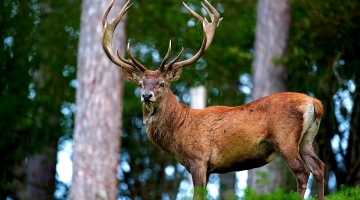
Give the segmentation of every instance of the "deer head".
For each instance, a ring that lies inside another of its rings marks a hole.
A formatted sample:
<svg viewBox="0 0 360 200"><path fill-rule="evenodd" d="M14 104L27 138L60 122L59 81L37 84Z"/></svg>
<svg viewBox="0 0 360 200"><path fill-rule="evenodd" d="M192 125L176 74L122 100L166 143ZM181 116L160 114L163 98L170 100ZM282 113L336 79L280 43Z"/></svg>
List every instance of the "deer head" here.
<svg viewBox="0 0 360 200"><path fill-rule="evenodd" d="M205 1L206 7L202 2L202 6L210 16L211 22L197 14L184 3L185 8L202 24L203 30L203 39L202 44L198 52L192 57L183 61L178 61L184 49L182 48L181 52L171 61L167 63L171 50L171 41L170 41L167 53L161 62L159 69L153 71L148 69L135 59L130 50L130 40L127 45L127 52L130 59L126 59L120 56L117 48L117 56L115 56L112 50L112 40L115 28L120 21L122 17L131 6L130 1L128 1L117 15L115 19L110 23L107 22L107 16L114 3L114 0L112 1L105 11L102 18L103 28L101 39L102 46L106 54L112 62L121 67L124 75L129 81L138 84L141 88L141 101L146 104L150 104L152 105L159 102L165 92L169 90L170 83L179 79L183 68L196 62L204 53L211 44L216 28L221 20L219 14L213 6L206 0Z"/></svg>

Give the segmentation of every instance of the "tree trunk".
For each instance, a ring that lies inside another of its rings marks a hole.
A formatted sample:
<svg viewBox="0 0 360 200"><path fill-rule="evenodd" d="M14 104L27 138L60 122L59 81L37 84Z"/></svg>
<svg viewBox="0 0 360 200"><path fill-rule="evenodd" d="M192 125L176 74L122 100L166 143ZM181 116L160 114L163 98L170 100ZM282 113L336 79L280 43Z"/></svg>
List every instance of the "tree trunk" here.
<svg viewBox="0 0 360 200"><path fill-rule="evenodd" d="M54 199L56 166L57 148L56 142L50 144L42 150L42 152L34 155L27 158L26 166L27 174L27 193L28 199L45 200L49 200Z"/></svg>
<svg viewBox="0 0 360 200"><path fill-rule="evenodd" d="M78 70L77 74L78 86L76 96L76 101L77 109L75 119L74 148L73 159L73 176L72 185L70 191L70 199L74 200L81 199L93 200L98 199L102 199L113 200L117 199L117 191L118 187L117 170L119 159L122 104L121 100L122 94L122 77L120 68L112 64L101 48L100 37L102 29L101 19L104 11L108 5L110 1L94 0L84 0L82 6L81 24L78 57ZM118 27L114 38L115 42L120 41L116 46L120 45L121 55L125 45L125 19L123 18ZM114 7L116 11L111 12L109 19L110 21L126 2L122 0L115 3Z"/></svg>
<svg viewBox="0 0 360 200"><path fill-rule="evenodd" d="M259 0L257 8L257 14L256 35L254 49L254 58L252 66L252 78L253 84L252 99L254 100L273 93L286 91L286 67L281 63L281 59L286 55L286 49L288 41L288 37L290 21L290 14L291 6L289 0L276 0L272 1L264 0ZM260 193L270 193L279 188L288 188L289 182L287 182L287 174L291 174L280 157L277 157L269 164L263 167L257 169L249 170L248 175L248 186ZM295 179L290 175L292 178L295 184ZM294 191L296 188L296 184L293 189Z"/></svg>
<svg viewBox="0 0 360 200"><path fill-rule="evenodd" d="M224 174L219 174L220 180L220 199L236 199L235 196L236 175L235 173L236 172L232 172Z"/></svg>

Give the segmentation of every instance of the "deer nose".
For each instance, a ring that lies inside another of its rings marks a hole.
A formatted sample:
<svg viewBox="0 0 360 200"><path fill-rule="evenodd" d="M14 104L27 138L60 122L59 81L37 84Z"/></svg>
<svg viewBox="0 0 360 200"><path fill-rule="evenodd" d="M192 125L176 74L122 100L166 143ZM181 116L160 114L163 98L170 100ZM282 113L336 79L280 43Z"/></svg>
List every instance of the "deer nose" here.
<svg viewBox="0 0 360 200"><path fill-rule="evenodd" d="M151 101L153 96L153 93L150 91L144 91L142 95L142 101L147 102Z"/></svg>

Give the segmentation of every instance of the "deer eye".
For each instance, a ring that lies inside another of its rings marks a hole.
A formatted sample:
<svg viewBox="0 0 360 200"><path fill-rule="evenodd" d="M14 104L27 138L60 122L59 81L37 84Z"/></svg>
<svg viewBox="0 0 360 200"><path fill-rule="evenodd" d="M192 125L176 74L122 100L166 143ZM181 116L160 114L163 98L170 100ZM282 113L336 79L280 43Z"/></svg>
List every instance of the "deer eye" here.
<svg viewBox="0 0 360 200"><path fill-rule="evenodd" d="M165 83L161 82L160 85L160 87L164 87L165 85Z"/></svg>

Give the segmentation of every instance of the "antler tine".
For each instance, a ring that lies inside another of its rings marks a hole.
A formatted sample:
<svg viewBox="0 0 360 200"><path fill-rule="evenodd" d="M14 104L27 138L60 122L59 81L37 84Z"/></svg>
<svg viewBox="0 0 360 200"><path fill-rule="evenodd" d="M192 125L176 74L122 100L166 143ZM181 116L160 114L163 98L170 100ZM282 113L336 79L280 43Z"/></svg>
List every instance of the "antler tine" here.
<svg viewBox="0 0 360 200"><path fill-rule="evenodd" d="M129 56L131 60L136 66L139 70L143 72L147 71L147 68L143 66L140 62L136 60L134 56L131 54L130 47L130 41L129 39L127 46L127 51Z"/></svg>
<svg viewBox="0 0 360 200"><path fill-rule="evenodd" d="M201 46L200 49L193 57L183 61L177 62L173 64L173 69L180 67L184 67L190 65L194 63L201 57L211 44L216 28L219 24L222 19L220 15L212 5L206 0L205 0L205 4L209 7L209 9L202 3L203 8L204 8L210 17L211 21L210 23L205 17L205 19L195 12L183 2L183 3L185 7L190 13L191 14L202 23L203 28L204 38Z"/></svg>
<svg viewBox="0 0 360 200"><path fill-rule="evenodd" d="M133 64L131 60L127 60L121 57L119 51L117 47L116 51L118 58L123 62L134 67L136 69L138 69L136 65L134 63Z"/></svg>
<svg viewBox="0 0 360 200"><path fill-rule="evenodd" d="M162 72L166 71L165 70L165 66L166 62L170 55L171 49L171 40L170 40L168 49L167 53L163 59L160 65L159 71L160 70Z"/></svg>
<svg viewBox="0 0 360 200"><path fill-rule="evenodd" d="M167 68L171 67L170 66L171 63L172 65L172 69L176 69L180 67L185 67L190 65L194 63L199 59L200 59L203 54L204 54L207 41L207 37L204 31L204 38L201 46L198 52L192 57L186 60L174 63L172 62L167 65ZM179 54L176 58L180 57L181 54ZM182 53L183 49L182 50L180 53ZM174 60L176 61L175 58Z"/></svg>
<svg viewBox="0 0 360 200"><path fill-rule="evenodd" d="M166 71L170 68L168 67L173 67L173 64L179 59L182 54L184 50L183 46L182 48L178 55L170 62L165 66L165 71Z"/></svg>
<svg viewBox="0 0 360 200"><path fill-rule="evenodd" d="M138 66L133 63L131 63L131 61L126 60L119 55L118 51L117 49L117 53L118 59L114 54L112 48L112 41L114 33L115 30L122 17L132 5L131 3L130 5L130 0L125 4L114 20L110 23L107 22L107 18L110 11L114 3L114 0L111 1L111 2L104 12L102 19L103 28L101 36L101 41L103 49L106 54L113 63L121 67L123 67L135 72L135 71L139 71L139 70Z"/></svg>
<svg viewBox="0 0 360 200"><path fill-rule="evenodd" d="M210 8L210 10L202 3L201 2L202 6L205 10L209 16L212 22L210 24L207 19L206 17L205 20L203 23L205 23L207 37L209 41L208 42L205 48L205 52L206 51L208 47L209 47L214 36L215 30L218 26L220 22L223 18L220 18L220 15L214 7L206 0L205 1L206 5ZM211 13L210 11L211 9Z"/></svg>
<svg viewBox="0 0 360 200"><path fill-rule="evenodd" d="M205 2L210 9L211 11L210 13L209 9L202 3L201 3L203 8L204 8L208 15L210 16L211 20L217 20L214 18L217 18L218 24L215 26L218 26L220 21L223 19L219 17L221 16L220 15L217 11L207 0L205 0ZM206 21L206 18L205 19Z"/></svg>
<svg viewBox="0 0 360 200"><path fill-rule="evenodd" d="M187 5L184 1L183 4L188 11L196 18L201 22L203 21L203 18L189 7Z"/></svg>

